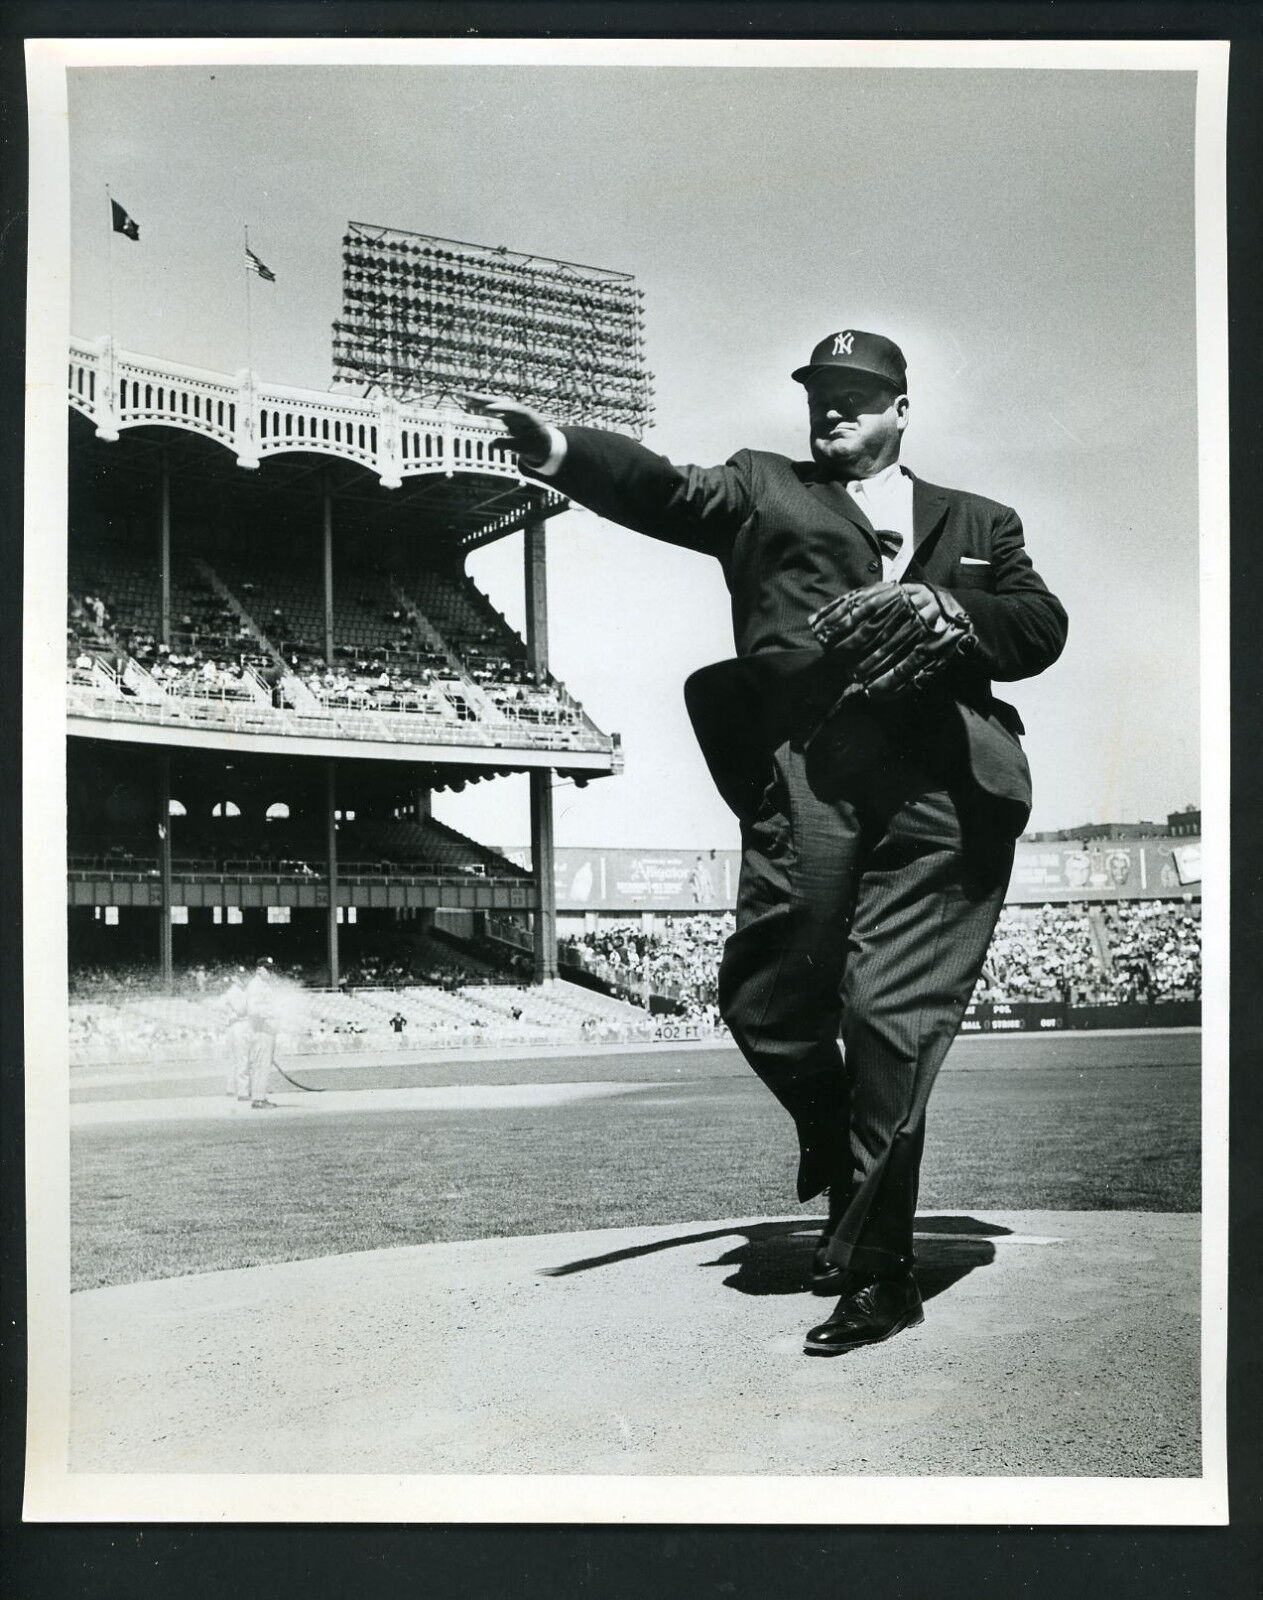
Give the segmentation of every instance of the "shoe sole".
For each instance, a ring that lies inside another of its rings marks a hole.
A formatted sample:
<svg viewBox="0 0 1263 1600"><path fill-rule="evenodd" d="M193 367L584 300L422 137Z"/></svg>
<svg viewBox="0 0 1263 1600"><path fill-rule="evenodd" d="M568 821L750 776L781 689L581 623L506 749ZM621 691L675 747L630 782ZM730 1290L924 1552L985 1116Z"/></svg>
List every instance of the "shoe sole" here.
<svg viewBox="0 0 1263 1600"><path fill-rule="evenodd" d="M885 1341L904 1331L917 1327L925 1321L923 1311L919 1306L916 1311L903 1318L885 1333L869 1338L855 1340L845 1345L817 1344L807 1341L804 1346L804 1354L827 1357L847 1354L854 1350Z"/></svg>

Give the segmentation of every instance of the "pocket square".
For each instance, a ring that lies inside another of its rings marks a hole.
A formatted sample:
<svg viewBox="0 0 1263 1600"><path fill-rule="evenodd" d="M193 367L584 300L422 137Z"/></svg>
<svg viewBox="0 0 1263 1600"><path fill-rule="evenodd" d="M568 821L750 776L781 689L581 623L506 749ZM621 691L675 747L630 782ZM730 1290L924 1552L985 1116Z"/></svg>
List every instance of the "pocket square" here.
<svg viewBox="0 0 1263 1600"><path fill-rule="evenodd" d="M986 558L979 558L966 555L962 555L959 559L960 565L991 565L991 561Z"/></svg>

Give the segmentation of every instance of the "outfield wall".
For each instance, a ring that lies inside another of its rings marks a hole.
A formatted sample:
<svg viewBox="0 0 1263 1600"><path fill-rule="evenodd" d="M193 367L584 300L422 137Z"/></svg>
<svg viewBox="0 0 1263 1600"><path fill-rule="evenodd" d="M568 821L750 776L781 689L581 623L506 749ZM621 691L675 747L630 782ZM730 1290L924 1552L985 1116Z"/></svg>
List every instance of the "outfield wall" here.
<svg viewBox="0 0 1263 1600"><path fill-rule="evenodd" d="M961 1033L1079 1031L1106 1029L1144 1029L1174 1027L1201 1027L1200 1001L1162 1001L1149 1006L1133 1002L1115 1004L1069 1005L1057 1002L983 1002L968 1005L961 1028Z"/></svg>

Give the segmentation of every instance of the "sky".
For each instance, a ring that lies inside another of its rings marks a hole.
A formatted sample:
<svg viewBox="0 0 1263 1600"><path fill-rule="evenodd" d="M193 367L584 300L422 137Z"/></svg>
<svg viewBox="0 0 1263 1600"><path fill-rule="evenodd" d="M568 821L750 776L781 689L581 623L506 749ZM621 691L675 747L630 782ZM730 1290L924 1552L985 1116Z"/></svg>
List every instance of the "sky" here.
<svg viewBox="0 0 1263 1600"><path fill-rule="evenodd" d="M250 362L265 381L331 388L330 325L339 312L341 236L351 218L631 271L642 289L657 413L646 443L677 460L714 463L747 446L806 456L805 404L788 373L826 332L863 327L895 337L908 359L911 417L902 459L922 477L1003 500L1021 514L1032 559L1071 615L1064 658L1043 677L1000 689L1023 714L1036 794L1031 828L1148 818L1199 802L1197 448L1193 199L1194 76L1191 72L641 67L218 67L71 70L72 333L89 338L112 330L121 347L230 373L247 364L242 225L277 282L253 281ZM559 845L735 846L737 825L712 789L685 718L680 686L691 669L732 654L728 601L717 562L615 528L576 507L548 524L552 667L627 752L623 775L555 792ZM438 816L488 842L517 845L529 837L525 780L505 779L435 800ZM512 621L523 622L521 536L477 552L469 570ZM105 184L142 227L139 245L108 235Z"/></svg>

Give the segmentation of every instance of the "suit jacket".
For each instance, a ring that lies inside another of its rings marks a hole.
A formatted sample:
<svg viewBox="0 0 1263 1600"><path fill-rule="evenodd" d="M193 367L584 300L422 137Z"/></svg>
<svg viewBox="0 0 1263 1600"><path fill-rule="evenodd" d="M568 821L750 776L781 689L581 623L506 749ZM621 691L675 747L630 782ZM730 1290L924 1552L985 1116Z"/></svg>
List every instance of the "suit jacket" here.
<svg viewBox="0 0 1263 1600"><path fill-rule="evenodd" d="M768 754L787 739L811 739L844 687L806 624L811 611L845 591L884 581L880 547L867 516L841 483L821 477L816 466L767 452L742 450L720 467L678 466L624 436L590 428L566 427L567 454L551 485L610 520L657 538L713 555L721 562L731 596L737 657L694 672L685 686L686 703L709 768L727 802L743 820L753 815L767 780ZM1058 658L1067 636L1066 612L1032 566L1017 513L1001 503L913 478L914 553L904 578L949 591L970 615L981 646L968 663L954 670L947 693L920 713L959 738L964 769L976 788L997 803L997 817L1016 834L1025 826L1031 803L1030 772L1017 736L1023 731L1017 712L992 694L992 680L1011 681L1038 674ZM914 725L894 715L906 732Z"/></svg>

